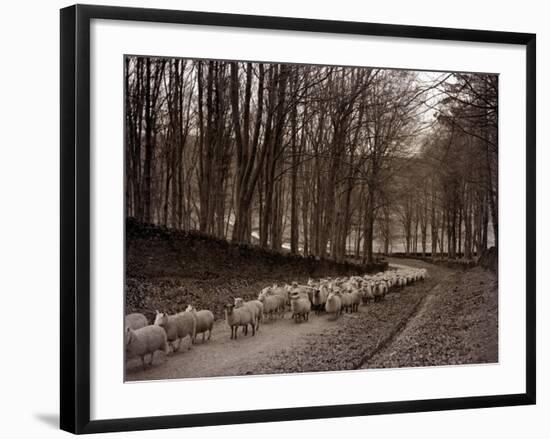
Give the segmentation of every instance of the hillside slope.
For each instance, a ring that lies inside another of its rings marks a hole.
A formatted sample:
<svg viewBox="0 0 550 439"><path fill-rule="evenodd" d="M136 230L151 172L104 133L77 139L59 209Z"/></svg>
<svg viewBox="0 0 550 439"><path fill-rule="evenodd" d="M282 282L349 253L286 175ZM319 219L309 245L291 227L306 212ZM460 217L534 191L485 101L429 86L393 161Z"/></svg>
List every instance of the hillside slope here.
<svg viewBox="0 0 550 439"><path fill-rule="evenodd" d="M129 218L126 225L126 313L142 312L151 320L156 309L171 312L180 311L189 304L213 310L217 318L223 317L223 306L237 296L248 298L256 297L261 289L275 282L307 282L308 277L317 277L356 274L384 270L388 263L374 264L368 267L349 263L340 264L328 259L309 258L263 249L256 246L235 244L195 232L184 232L151 225L143 225Z"/></svg>

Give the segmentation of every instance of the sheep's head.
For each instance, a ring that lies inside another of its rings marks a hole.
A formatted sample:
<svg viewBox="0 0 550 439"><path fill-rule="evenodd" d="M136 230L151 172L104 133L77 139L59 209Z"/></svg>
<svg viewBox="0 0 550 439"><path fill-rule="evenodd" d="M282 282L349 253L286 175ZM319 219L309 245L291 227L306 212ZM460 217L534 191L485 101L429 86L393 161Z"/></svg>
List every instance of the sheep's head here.
<svg viewBox="0 0 550 439"><path fill-rule="evenodd" d="M129 327L126 327L125 330L125 345L127 349L128 347L131 342L133 334L133 330Z"/></svg>
<svg viewBox="0 0 550 439"><path fill-rule="evenodd" d="M225 310L228 315L231 315L233 313L234 309L234 304L226 304L225 306Z"/></svg>
<svg viewBox="0 0 550 439"><path fill-rule="evenodd" d="M238 297L236 298L234 298L234 307L237 308L242 306L244 302L242 298Z"/></svg>
<svg viewBox="0 0 550 439"><path fill-rule="evenodd" d="M163 312L156 311L156 315L155 317L154 324L160 326L165 326L168 322L168 315L165 313L161 313Z"/></svg>
<svg viewBox="0 0 550 439"><path fill-rule="evenodd" d="M188 305L185 311L188 312L195 312L196 310L194 306L192 305Z"/></svg>

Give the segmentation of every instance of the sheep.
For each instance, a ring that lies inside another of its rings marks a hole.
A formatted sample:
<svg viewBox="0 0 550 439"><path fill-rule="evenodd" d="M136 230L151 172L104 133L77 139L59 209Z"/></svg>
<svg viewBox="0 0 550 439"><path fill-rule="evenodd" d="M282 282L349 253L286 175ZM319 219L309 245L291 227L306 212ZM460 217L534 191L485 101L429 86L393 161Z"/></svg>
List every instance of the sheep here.
<svg viewBox="0 0 550 439"><path fill-rule="evenodd" d="M324 309L327 298L329 294L329 290L327 285L323 284L314 292L312 303L317 315Z"/></svg>
<svg viewBox="0 0 550 439"><path fill-rule="evenodd" d="M280 313L280 309L282 305L284 308L284 301L285 299L280 296L273 294L269 294L267 295L260 295L258 299L263 305L263 312L264 316L268 316L272 320L275 314Z"/></svg>
<svg viewBox="0 0 550 439"><path fill-rule="evenodd" d="M342 308L347 312L351 312L352 298L350 293L343 291L345 292L341 292L340 299L341 297Z"/></svg>
<svg viewBox="0 0 550 439"><path fill-rule="evenodd" d="M125 316L125 327L128 328L135 330L139 329L148 325L148 323L147 319L143 314L139 313L132 313Z"/></svg>
<svg viewBox="0 0 550 439"><path fill-rule="evenodd" d="M264 308L266 305L266 297L272 297L267 302L267 308L263 310L265 315L269 315L271 319L277 314L281 317L283 317L286 310L287 300L287 293L285 289L280 287L275 286L273 287L264 288L260 293L257 299L264 304Z"/></svg>
<svg viewBox="0 0 550 439"><path fill-rule="evenodd" d="M374 297L373 290L371 282L364 282L362 292L363 290L363 298L362 296L363 303L367 304L372 300L374 300Z"/></svg>
<svg viewBox="0 0 550 439"><path fill-rule="evenodd" d="M298 320L301 318L306 321L308 321L310 310L311 312L311 303L309 298L301 296L299 292L294 292L291 296L290 302L291 304L292 318L294 318L295 322L298 323Z"/></svg>
<svg viewBox="0 0 550 439"><path fill-rule="evenodd" d="M262 289L258 295L258 300L261 300L262 298L267 296L273 294L273 292L272 287L267 287L266 287ZM275 287L275 286L273 287L274 289Z"/></svg>
<svg viewBox="0 0 550 439"><path fill-rule="evenodd" d="M149 325L135 330L130 327L127 327L125 333L125 348L126 358L129 359L137 357L141 358L142 365L145 369L146 365L145 357L149 354L151 355L150 366L153 364L154 354L157 350L163 351L166 355L169 351L165 329L157 325Z"/></svg>
<svg viewBox="0 0 550 439"><path fill-rule="evenodd" d="M387 287L384 281L376 281L375 284L373 291L374 297L374 301L377 302L382 301L385 297Z"/></svg>
<svg viewBox="0 0 550 439"><path fill-rule="evenodd" d="M246 306L250 308L250 310L254 313L254 317L256 324L256 332L259 328L260 324L264 310L264 304L259 300L253 300L244 302L242 298L235 298L234 301L235 308L238 308L242 306Z"/></svg>
<svg viewBox="0 0 550 439"><path fill-rule="evenodd" d="M327 298L325 305L325 309L327 313L334 315L334 319L338 318L342 312L342 304L341 297L339 292L330 292Z"/></svg>
<svg viewBox="0 0 550 439"><path fill-rule="evenodd" d="M185 311L192 315L195 320L195 335L192 343L196 343L196 336L200 333L202 333L202 342L205 343L206 332L208 331L208 340L210 340L214 322L214 316L212 312L208 310L203 310L197 311L193 305L189 305Z"/></svg>
<svg viewBox="0 0 550 439"><path fill-rule="evenodd" d="M196 336L196 321L191 312L183 312L173 315L169 315L165 313L161 313L157 311L157 312L154 324L162 327L166 332L168 341L172 348L173 352L179 351L181 342L185 337L189 336L192 344L193 344ZM177 348L174 346L177 340Z"/></svg>
<svg viewBox="0 0 550 439"><path fill-rule="evenodd" d="M289 290L288 295L290 301L292 297L292 295L297 294L301 296L299 297L306 298L311 302L313 300L313 296L316 290L316 289L308 286L300 285L293 281L292 288Z"/></svg>
<svg viewBox="0 0 550 439"><path fill-rule="evenodd" d="M355 290L350 293L349 292L351 299L351 311L353 312L357 312L362 299L361 291Z"/></svg>
<svg viewBox="0 0 550 439"><path fill-rule="evenodd" d="M287 307L290 307L290 302L286 292L285 295L279 293L275 293L274 296L278 302L278 306L277 311L280 318L284 318L284 317Z"/></svg>
<svg viewBox="0 0 550 439"><path fill-rule="evenodd" d="M237 339L238 326L243 326L245 329L245 335L247 334L249 323L252 327L252 336L256 335L255 334L255 324L254 315L250 308L244 306L236 309L234 304L227 304L225 307L225 318L228 325L231 329L231 335L230 339Z"/></svg>
<svg viewBox="0 0 550 439"><path fill-rule="evenodd" d="M406 285L406 277L405 277L401 275L400 276L398 280L398 285L401 289L405 287Z"/></svg>

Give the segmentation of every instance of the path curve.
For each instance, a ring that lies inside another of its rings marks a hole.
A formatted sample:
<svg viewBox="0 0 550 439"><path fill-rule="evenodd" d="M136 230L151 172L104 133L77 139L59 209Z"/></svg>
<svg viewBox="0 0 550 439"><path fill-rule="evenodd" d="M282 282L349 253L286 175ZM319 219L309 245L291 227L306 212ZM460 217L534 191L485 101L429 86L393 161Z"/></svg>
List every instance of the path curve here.
<svg viewBox="0 0 550 439"><path fill-rule="evenodd" d="M247 375L270 369L265 367L266 359L284 356L290 351L295 352L305 351L306 343L309 350L328 333L340 330L343 325L356 323L362 320L375 318L381 319L387 309L398 307L401 295L405 295L409 289L414 289L419 298L425 295L441 280L455 271L414 260L407 260L406 265L411 266L428 268L430 281L425 283L420 282L397 293L390 294L385 302L360 307L358 313L347 314L335 321L325 314L318 316L311 312L309 321L297 324L290 319L290 312L286 313L285 318L264 322L255 336L239 334L238 340L230 340L230 332L224 320L215 322L211 340L202 344L200 335L196 344L189 349L189 339L182 343L181 351L170 355L166 358L163 353L157 352L152 367L143 369L139 360L131 360L127 366L126 381L138 381L168 379ZM389 328L405 323L398 321L384 322ZM390 263L394 266L399 265L404 266L403 261L391 259ZM313 352L322 356L323 352Z"/></svg>

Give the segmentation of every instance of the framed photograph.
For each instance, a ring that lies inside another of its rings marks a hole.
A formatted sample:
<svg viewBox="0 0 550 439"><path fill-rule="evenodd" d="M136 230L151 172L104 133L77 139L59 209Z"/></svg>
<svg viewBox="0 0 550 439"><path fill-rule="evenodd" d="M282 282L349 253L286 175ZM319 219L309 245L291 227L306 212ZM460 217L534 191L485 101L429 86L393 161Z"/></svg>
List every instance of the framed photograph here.
<svg viewBox="0 0 550 439"><path fill-rule="evenodd" d="M61 9L61 428L73 434L535 404L535 38L534 34L196 12L77 5Z"/></svg>

